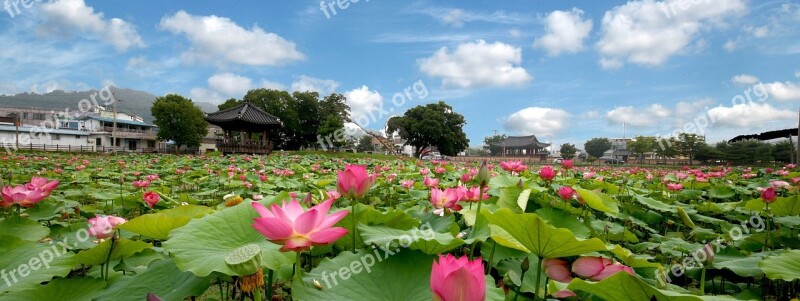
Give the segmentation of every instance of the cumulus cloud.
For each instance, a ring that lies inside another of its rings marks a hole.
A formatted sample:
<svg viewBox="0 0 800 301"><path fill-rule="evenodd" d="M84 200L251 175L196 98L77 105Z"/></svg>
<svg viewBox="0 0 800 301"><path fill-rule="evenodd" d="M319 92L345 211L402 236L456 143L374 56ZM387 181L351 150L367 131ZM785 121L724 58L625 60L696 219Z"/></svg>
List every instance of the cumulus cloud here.
<svg viewBox="0 0 800 301"><path fill-rule="evenodd" d="M584 48L583 42L590 32L593 26L592 19L583 20L584 11L574 8L570 11L563 11L557 10L550 13L545 17L546 31L545 35L535 40L534 47L537 48L545 49L550 56L557 56L563 52L572 53L578 52Z"/></svg>
<svg viewBox="0 0 800 301"><path fill-rule="evenodd" d="M626 123L635 126L645 126L654 125L666 118L672 115L672 111L660 104L653 104L645 108L636 108L632 106L627 106L617 107L607 112L606 116L611 123Z"/></svg>
<svg viewBox="0 0 800 301"><path fill-rule="evenodd" d="M223 93L224 95L241 97L247 93L247 91L251 89L252 85L252 80L247 77L241 76L231 73L223 73L219 74L215 74L208 79L208 84L211 89Z"/></svg>
<svg viewBox="0 0 800 301"><path fill-rule="evenodd" d="M781 82L765 83L764 86L768 93L770 97L775 99L779 101L791 101L800 100L800 84L793 82L786 81L788 82Z"/></svg>
<svg viewBox="0 0 800 301"><path fill-rule="evenodd" d="M792 119L796 119L796 112L789 110L783 110L775 108L766 103L749 102L747 103L734 105L730 107L726 107L722 106L713 108L708 111L708 116L715 122L714 126L746 128L751 127L757 127L760 123L768 122Z"/></svg>
<svg viewBox="0 0 800 301"><path fill-rule="evenodd" d="M384 100L383 96L377 91L371 90L365 85L344 93L347 103L351 110L351 118L362 126L367 127L379 117L381 105Z"/></svg>
<svg viewBox="0 0 800 301"><path fill-rule="evenodd" d="M693 117L701 112L709 106L714 104L715 102L713 99L708 98L692 101L681 101L676 104L675 115L680 118L688 118Z"/></svg>
<svg viewBox="0 0 800 301"><path fill-rule="evenodd" d="M744 74L740 74L742 75L737 75L731 78L731 82L735 84L744 85L750 85L758 83L759 81L758 77L752 75Z"/></svg>
<svg viewBox="0 0 800 301"><path fill-rule="evenodd" d="M324 96L333 93L339 87L339 83L333 80L327 79L321 79L310 77L305 75L301 75L296 81L291 84L291 90L294 91L306 92L307 91L318 92L322 96Z"/></svg>
<svg viewBox="0 0 800 301"><path fill-rule="evenodd" d="M602 36L596 46L601 56L600 64L605 68L618 68L626 61L632 63L651 66L661 65L672 56L682 52L699 36L702 31L711 29L718 26L726 18L746 13L747 8L744 0L692 1L688 7L683 4L686 0L671 0L663 1L641 0L639 1L630 1L605 13L602 22Z"/></svg>
<svg viewBox="0 0 800 301"><path fill-rule="evenodd" d="M431 77L441 78L443 87L466 88L471 88L493 86L501 87L514 86L520 86L534 79L524 68L517 66L522 61L521 49L501 42L487 43L483 40L478 40L477 42L460 44L452 53L444 46L430 57L418 59L420 71Z"/></svg>
<svg viewBox="0 0 800 301"><path fill-rule="evenodd" d="M96 38L114 46L117 51L123 52L133 47L144 47L145 45L141 37L132 24L118 18L113 18L106 20L102 12L95 12L93 7L87 6L83 0L60 0L41 4L41 11L46 21L39 27L39 32L46 34L51 34L55 35L64 34L75 34L76 32L93 34Z"/></svg>
<svg viewBox="0 0 800 301"><path fill-rule="evenodd" d="M514 25L529 23L532 21L532 18L514 13L510 13L502 11L496 11L489 13L474 11L469 11L457 8L428 7L417 11L419 13L427 15L432 17L447 25L454 27L462 27L465 23L472 22L483 22L499 24Z"/></svg>
<svg viewBox="0 0 800 301"><path fill-rule="evenodd" d="M504 127L517 135L548 135L558 133L567 127L571 115L567 112L561 109L540 107L528 107L509 115L505 120Z"/></svg>
<svg viewBox="0 0 800 301"><path fill-rule="evenodd" d="M191 43L191 47L181 56L186 60L192 62L216 62L220 61L252 66L281 65L304 59L304 55L296 49L296 45L274 33L267 32L257 26L247 29L240 26L228 18L213 16L195 16L179 10L175 15L163 17L159 27L176 35L183 34Z"/></svg>

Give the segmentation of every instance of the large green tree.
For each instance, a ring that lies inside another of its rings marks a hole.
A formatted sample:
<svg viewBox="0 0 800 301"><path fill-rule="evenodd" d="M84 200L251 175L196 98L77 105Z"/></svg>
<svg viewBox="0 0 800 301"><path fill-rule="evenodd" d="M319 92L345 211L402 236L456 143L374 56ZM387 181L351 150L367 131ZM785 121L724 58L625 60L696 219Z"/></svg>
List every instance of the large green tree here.
<svg viewBox="0 0 800 301"><path fill-rule="evenodd" d="M207 133L208 124L204 119L205 114L191 100L176 94L170 94L165 96L156 98L150 112L154 118L154 124L159 127L157 137L162 140L170 140L174 141L177 147L186 146L190 148L195 148L199 146L203 138Z"/></svg>
<svg viewBox="0 0 800 301"><path fill-rule="evenodd" d="M664 159L665 165L668 158L673 158L680 154L677 149L677 146L679 142L677 138L673 137L667 138L660 138L656 139L655 152L656 154Z"/></svg>
<svg viewBox="0 0 800 301"><path fill-rule="evenodd" d="M602 157L605 152L611 149L612 145L609 139L605 138L593 138L585 143L585 149L588 154L593 157L598 158Z"/></svg>
<svg viewBox="0 0 800 301"><path fill-rule="evenodd" d="M422 106L422 105L412 108L405 112L403 116L398 116L390 118L388 122L387 134L391 135L397 131L403 139L406 139L408 144L416 147L416 154L417 158L425 149L432 146L436 146L441 154L449 156L454 156L468 147L469 141L463 131L463 126L467 123L461 114L454 112L452 108L443 101L437 103L433 103Z"/></svg>
<svg viewBox="0 0 800 301"><path fill-rule="evenodd" d="M358 140L358 144L355 149L359 152L374 151L375 149L373 142L373 137L365 134Z"/></svg>
<svg viewBox="0 0 800 301"><path fill-rule="evenodd" d="M689 165L692 165L695 155L700 148L701 147L706 144L705 141L705 137L700 135L688 133L680 133L678 137L678 142L676 148L679 154L688 158L689 160Z"/></svg>
<svg viewBox="0 0 800 301"><path fill-rule="evenodd" d="M632 140L627 142L627 146L631 153L637 155L636 157L640 159L640 163L645 153L654 151L656 144L656 138L654 137L637 136Z"/></svg>
<svg viewBox="0 0 800 301"><path fill-rule="evenodd" d="M560 150L561 157L565 159L572 160L576 155L578 150L574 144L566 143L565 143L561 145Z"/></svg>
<svg viewBox="0 0 800 301"><path fill-rule="evenodd" d="M484 146L482 147L492 155L490 156L498 156L502 154L502 146L494 146L491 144L495 143L499 143L506 139L508 135L502 134L498 135L496 135L485 137L484 142Z"/></svg>
<svg viewBox="0 0 800 301"><path fill-rule="evenodd" d="M260 88L251 90L244 96L244 100L249 102L268 113L277 117L282 121L283 125L280 129L277 129L272 132L272 139L276 149L293 150L299 149L303 144L299 130L300 124L297 109L297 102L294 97L286 91L268 89Z"/></svg>

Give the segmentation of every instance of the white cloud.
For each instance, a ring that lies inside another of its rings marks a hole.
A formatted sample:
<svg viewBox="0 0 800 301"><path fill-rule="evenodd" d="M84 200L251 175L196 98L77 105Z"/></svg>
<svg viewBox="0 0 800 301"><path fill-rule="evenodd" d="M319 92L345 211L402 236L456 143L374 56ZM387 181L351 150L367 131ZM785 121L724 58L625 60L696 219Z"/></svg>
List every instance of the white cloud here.
<svg viewBox="0 0 800 301"><path fill-rule="evenodd" d="M730 40L727 40L723 47L725 51L730 52L734 51L737 47L737 42L729 39Z"/></svg>
<svg viewBox="0 0 800 301"><path fill-rule="evenodd" d="M705 109L707 110L707 107L715 103L714 99L707 98L705 99L701 99L694 101L681 101L676 104L675 115L679 118L689 118L694 117L699 114Z"/></svg>
<svg viewBox="0 0 800 301"><path fill-rule="evenodd" d="M590 110L592 111L587 111L581 114L581 119L596 119L600 117L600 113L599 112L595 110Z"/></svg>
<svg viewBox="0 0 800 301"><path fill-rule="evenodd" d="M740 74L742 75L737 75L733 77L732 77L731 81L735 84L744 85L751 85L759 82L759 78L752 75L744 74Z"/></svg>
<svg viewBox="0 0 800 301"><path fill-rule="evenodd" d="M796 113L790 110L783 110L777 109L766 103L749 102L744 104L738 104L731 107L726 107L722 106L713 108L708 111L708 114L714 122L714 126L746 128L751 127L757 127L766 122L773 122L790 119L796 119Z"/></svg>
<svg viewBox="0 0 800 301"><path fill-rule="evenodd" d="M216 62L220 60L238 64L257 66L270 65L281 65L304 59L304 55L297 50L294 43L286 40L275 33L266 32L257 26L248 30L238 25L229 18L214 16L193 16L184 11L180 11L171 16L164 17L160 23L160 27L176 35L183 33L192 45L181 57L191 62Z"/></svg>
<svg viewBox="0 0 800 301"><path fill-rule="evenodd" d="M476 42L460 44L451 54L446 47L443 47L430 57L418 59L420 70L431 77L442 78L443 87L470 88L492 86L504 87L509 86L520 86L534 79L524 68L517 66L522 61L521 49L510 45L499 42L489 44L482 40Z"/></svg>
<svg viewBox="0 0 800 301"><path fill-rule="evenodd" d="M309 91L318 92L322 98L323 97L332 93L339 87L339 83L333 80L327 79L321 79L310 77L305 75L301 75L298 80L297 80L291 84L291 91L298 91L302 92Z"/></svg>
<svg viewBox="0 0 800 301"><path fill-rule="evenodd" d="M74 30L95 35L99 39L114 46L116 50L121 52L133 47L144 47L145 44L133 25L121 19L115 18L105 20L102 12L95 13L93 8L86 5L83 0L57 0L59 1L49 2L41 5L41 11L46 19L39 29L40 33L57 35L62 34L72 34Z"/></svg>
<svg viewBox="0 0 800 301"><path fill-rule="evenodd" d="M208 86L215 91L219 92L226 96L240 97L245 95L252 86L252 80L247 77L241 76L231 73L223 73L219 74L215 74L208 79Z"/></svg>
<svg viewBox="0 0 800 301"><path fill-rule="evenodd" d="M769 30L768 26L762 26L758 27L752 26L746 26L742 29L746 32L751 34L755 37L757 38L761 38L765 37L769 34Z"/></svg>
<svg viewBox="0 0 800 301"><path fill-rule="evenodd" d="M286 90L286 86L282 84L277 82L266 80L262 80L261 83L261 87L266 89L279 90Z"/></svg>
<svg viewBox="0 0 800 301"><path fill-rule="evenodd" d="M557 133L566 128L570 120L571 115L562 109L538 107L528 107L509 115L505 120L504 127L518 135L548 135Z"/></svg>
<svg viewBox="0 0 800 301"><path fill-rule="evenodd" d="M222 95L218 92L203 88L192 88L189 94L189 98L193 100L193 102L206 102L214 104L220 104L229 98Z"/></svg>
<svg viewBox="0 0 800 301"><path fill-rule="evenodd" d="M800 70L796 70L794 74L796 78L797 77L800 78Z"/></svg>
<svg viewBox="0 0 800 301"><path fill-rule="evenodd" d="M769 96L779 101L787 101L800 100L800 84L792 82L786 81L788 82L781 82L765 83L764 86L769 94Z"/></svg>
<svg viewBox="0 0 800 301"><path fill-rule="evenodd" d="M432 17L447 25L454 27L462 27L465 23L472 22L482 22L499 24L514 25L524 24L532 22L533 18L514 13L510 13L502 11L496 11L491 13L487 13L475 11L469 11L457 8L443 8L431 7L416 11L419 13L427 15Z"/></svg>
<svg viewBox="0 0 800 301"><path fill-rule="evenodd" d="M641 109L628 106L617 107L606 113L606 117L613 123L626 123L635 126L645 126L654 125L658 123L662 120L672 115L672 111L660 104L653 104L648 107Z"/></svg>
<svg viewBox="0 0 800 301"><path fill-rule="evenodd" d="M641 0L631 1L606 12L602 20L602 35L600 40L597 44L597 48L601 55L601 65L605 67L617 67L624 61L642 65L655 66L663 64L668 58L681 52L695 40L701 32L719 26L725 18L744 13L746 9L746 3L742 0L692 1L688 7L683 4L686 0L669 0L665 1Z"/></svg>
<svg viewBox="0 0 800 301"><path fill-rule="evenodd" d="M362 126L365 127L370 127L370 123L375 122L381 113L379 110L384 100L383 96L377 91L371 90L365 85L361 87L344 93L347 100L346 101L351 110L351 118Z"/></svg>
<svg viewBox="0 0 800 301"><path fill-rule="evenodd" d="M535 40L534 45L535 48L541 48L546 50L550 56L556 56L563 52L576 53L584 48L583 42L591 31L593 24L591 19L583 20L584 11L574 8L570 11L563 11L557 10L550 13L545 17L546 31L545 35Z"/></svg>

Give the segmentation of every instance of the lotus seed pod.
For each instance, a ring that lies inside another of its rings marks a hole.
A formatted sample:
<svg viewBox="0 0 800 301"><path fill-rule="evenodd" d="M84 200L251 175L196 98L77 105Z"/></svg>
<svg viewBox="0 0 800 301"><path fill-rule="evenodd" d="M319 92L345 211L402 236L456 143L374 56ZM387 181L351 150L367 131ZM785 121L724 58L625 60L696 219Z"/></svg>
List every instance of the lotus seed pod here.
<svg viewBox="0 0 800 301"><path fill-rule="evenodd" d="M260 246L256 244L248 244L229 252L225 258L226 265L238 276L245 276L257 273L261 265L261 258L262 250Z"/></svg>

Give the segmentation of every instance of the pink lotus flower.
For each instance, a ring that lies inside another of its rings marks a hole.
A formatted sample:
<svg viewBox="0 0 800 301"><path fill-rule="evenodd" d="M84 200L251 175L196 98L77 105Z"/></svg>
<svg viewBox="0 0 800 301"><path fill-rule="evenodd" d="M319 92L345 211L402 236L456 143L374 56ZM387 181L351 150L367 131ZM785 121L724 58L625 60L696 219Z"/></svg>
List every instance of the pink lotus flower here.
<svg viewBox="0 0 800 301"><path fill-rule="evenodd" d="M349 164L345 166L345 170L337 172L337 191L343 196L355 199L359 199L363 197L373 185L375 181L375 176L368 173L365 165L351 165Z"/></svg>
<svg viewBox="0 0 800 301"><path fill-rule="evenodd" d="M480 202L478 201L489 199L489 195L485 192L488 190L488 186L481 194L479 186L475 186L468 188L464 186L459 186L457 188L461 201L472 202Z"/></svg>
<svg viewBox="0 0 800 301"><path fill-rule="evenodd" d="M765 189L761 190L761 198L763 202L769 204L769 203L773 203L777 198L777 193L775 188L774 187L770 187Z"/></svg>
<svg viewBox="0 0 800 301"><path fill-rule="evenodd" d="M564 160L561 162L562 168L566 169L570 169L573 168L574 165L572 161L570 160Z"/></svg>
<svg viewBox="0 0 800 301"><path fill-rule="evenodd" d="M35 204L46 198L45 192L39 187L35 187L32 189L28 189L27 185L20 185L15 187L7 186L2 188L2 200L0 203L0 207L7 209L16 204L24 208L29 208L35 206Z"/></svg>
<svg viewBox="0 0 800 301"><path fill-rule="evenodd" d="M146 203L151 209L160 201L160 197L157 193L150 191L152 192L147 192L143 195L143 199Z"/></svg>
<svg viewBox="0 0 800 301"><path fill-rule="evenodd" d="M457 189L448 188L443 191L435 188L431 189L431 193L430 200L435 209L433 213L442 216L448 211L459 211L463 208L457 203L460 199Z"/></svg>
<svg viewBox="0 0 800 301"><path fill-rule="evenodd" d="M337 199L341 198L341 194L336 191L332 190L326 192L328 196L329 199L337 200Z"/></svg>
<svg viewBox="0 0 800 301"><path fill-rule="evenodd" d="M544 259L542 262L546 275L550 278L556 281L566 283L570 282L572 280L571 273L568 267L568 262L564 260L560 259L554 259Z"/></svg>
<svg viewBox="0 0 800 301"><path fill-rule="evenodd" d="M776 181L769 182L772 187L779 188L787 188L785 189L791 188L791 184L787 183L789 182L783 181L778 180Z"/></svg>
<svg viewBox="0 0 800 301"><path fill-rule="evenodd" d="M509 172L514 173L519 173L528 169L528 166L524 164L520 161L502 161L500 164L501 168Z"/></svg>
<svg viewBox="0 0 800 301"><path fill-rule="evenodd" d="M428 187L431 188L435 188L439 186L439 180L435 178L424 177L423 184Z"/></svg>
<svg viewBox="0 0 800 301"><path fill-rule="evenodd" d="M444 167L438 166L440 167L435 167L433 172L437 174L441 174L447 171L446 170Z"/></svg>
<svg viewBox="0 0 800 301"><path fill-rule="evenodd" d="M40 188L45 197L49 196L51 191L57 188L59 184L58 180L49 181L44 178L32 177L30 183L26 184L27 189L32 190L36 188Z"/></svg>
<svg viewBox="0 0 800 301"><path fill-rule="evenodd" d="M420 175L425 176L429 174L430 173L430 169L426 168L425 168L421 170L420 171Z"/></svg>
<svg viewBox="0 0 800 301"><path fill-rule="evenodd" d="M595 177L596 173L594 172L587 172L583 174L583 178L585 179L589 179Z"/></svg>
<svg viewBox="0 0 800 301"><path fill-rule="evenodd" d="M612 263L611 259L600 257L589 256L585 257L582 257L575 261L572 266L572 271L577 275L583 278L595 281L600 281L618 272L624 271L633 276L633 271L630 267L617 263Z"/></svg>
<svg viewBox="0 0 800 301"><path fill-rule="evenodd" d="M347 209L327 215L334 201L329 199L305 211L295 199L288 204L284 201L282 206L273 204L269 210L263 205L257 202L251 204L261 217L254 219L253 227L271 241L283 245L280 251L291 251L300 252L308 249L312 246L326 245L334 242L348 233L347 229L340 227L332 227L349 213Z"/></svg>
<svg viewBox="0 0 800 301"><path fill-rule="evenodd" d="M466 183L470 181L472 178L472 174L468 173L466 173L461 175L460 180L462 183Z"/></svg>
<svg viewBox="0 0 800 301"><path fill-rule="evenodd" d="M413 187L415 182L414 180L405 180L401 181L401 184L404 188L409 189Z"/></svg>
<svg viewBox="0 0 800 301"><path fill-rule="evenodd" d="M569 201L573 199L577 194L577 192L572 188L568 186L563 186L558 190L558 194L561 199L565 201Z"/></svg>
<svg viewBox="0 0 800 301"><path fill-rule="evenodd" d="M147 181L151 181L149 182L155 181L159 179L159 175L155 174L151 174L146 176Z"/></svg>
<svg viewBox="0 0 800 301"><path fill-rule="evenodd" d="M671 191L679 191L683 189L683 185L679 183L668 183L670 184L666 184L667 189Z"/></svg>
<svg viewBox="0 0 800 301"><path fill-rule="evenodd" d="M471 261L465 256L457 258L451 254L440 255L438 262L434 261L431 274L430 283L433 294L433 300L442 301L481 301L485 300L485 292L486 288L483 263L481 258L477 258Z"/></svg>
<svg viewBox="0 0 800 301"><path fill-rule="evenodd" d="M571 297L577 296L576 293L566 289L565 289L563 290L562 290L555 292L552 293L552 296L559 299L563 299Z"/></svg>
<svg viewBox="0 0 800 301"><path fill-rule="evenodd" d="M136 180L138 181L133 181L133 183L134 187L139 188L146 188L150 185L150 181L144 180Z"/></svg>
<svg viewBox="0 0 800 301"><path fill-rule="evenodd" d="M549 166L544 166L540 169L539 174L539 176L546 181L552 181L552 180L555 176L555 172L553 168L554 167L547 165Z"/></svg>
<svg viewBox="0 0 800 301"><path fill-rule="evenodd" d="M115 226L122 224L128 221L124 218L113 216L103 216L97 215L93 218L89 218L88 222L90 226L88 231L90 235L94 236L99 239L105 239L113 236Z"/></svg>

